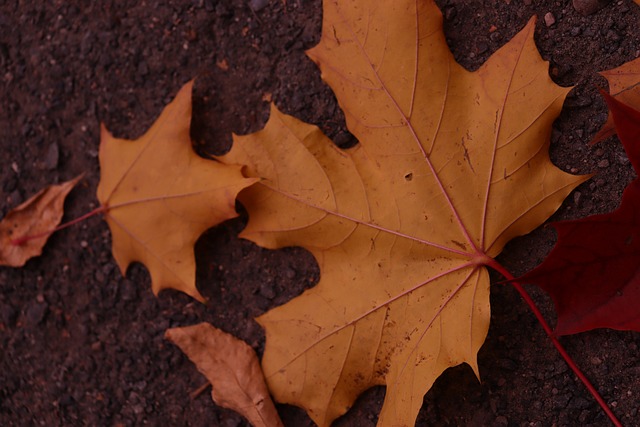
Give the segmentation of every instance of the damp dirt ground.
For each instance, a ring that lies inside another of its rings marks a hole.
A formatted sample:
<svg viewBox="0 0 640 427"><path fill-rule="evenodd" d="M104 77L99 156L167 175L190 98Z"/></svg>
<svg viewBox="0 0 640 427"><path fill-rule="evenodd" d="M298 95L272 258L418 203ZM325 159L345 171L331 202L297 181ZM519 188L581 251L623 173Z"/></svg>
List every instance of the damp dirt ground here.
<svg viewBox="0 0 640 427"><path fill-rule="evenodd" d="M195 77L193 143L202 154L220 154L230 147L232 132L243 134L259 130L266 122L271 100L283 111L318 126L340 146L354 144L334 96L304 52L319 41L322 13L320 0L241 0L46 2L4 0L0 10L0 217L42 187L86 173L86 177L67 199L65 219L75 218L97 206L99 124L103 122L118 137L136 138L144 132L185 82ZM208 231L197 244L198 287L211 302L205 306L178 292L166 291L154 297L145 268L134 265L123 278L110 253L110 233L99 217L52 236L43 254L20 269L0 267L0 425L93 426L247 426L241 416L216 406L206 392L193 399L189 395L206 381L182 353L162 337L166 328L206 321L247 341L261 355L265 334L252 318L289 300L317 282L320 272L312 255L296 247L271 252L237 237L247 220L246 214ZM539 16L534 38L555 82L573 87L551 136L551 156L557 166L573 173L598 173L568 197L552 220L578 218L615 209L634 172L615 137L593 147L587 143L606 119L606 108L596 89L607 85L597 74L640 56L640 8L629 0L612 1L598 13L583 17L569 1L519 0L504 1L438 0L444 13L446 38L458 62L473 71L520 30L533 15ZM478 356L480 382L467 365L448 369L425 396L417 426L607 426L605 415L567 367L516 292L494 275L491 291L492 314L489 335ZM625 424L640 425L640 334L603 330L562 338L563 343ZM543 260L556 239L548 226L510 243L498 259L516 275L529 270ZM336 426L374 426L385 394L381 386L367 391ZM278 408L287 427L313 425L302 410L281 404ZM543 292L528 288L549 322L554 323L553 305Z"/></svg>

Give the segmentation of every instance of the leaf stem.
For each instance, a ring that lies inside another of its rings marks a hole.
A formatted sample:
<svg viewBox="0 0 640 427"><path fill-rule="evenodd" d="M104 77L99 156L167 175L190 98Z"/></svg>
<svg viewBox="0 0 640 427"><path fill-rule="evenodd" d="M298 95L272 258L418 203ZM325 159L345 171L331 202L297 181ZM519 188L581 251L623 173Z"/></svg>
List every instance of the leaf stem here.
<svg viewBox="0 0 640 427"><path fill-rule="evenodd" d="M622 427L621 423L612 411L596 389L581 370L559 341L558 338L549 325L533 300L521 284L517 282L514 276L505 268L499 263L492 258L487 265L503 275L514 287L529 307L560 354L567 364L585 386L601 407L613 424L617 427Z"/></svg>
<svg viewBox="0 0 640 427"><path fill-rule="evenodd" d="M53 229L40 233L34 235L30 235L24 236L11 240L11 245L15 246L19 246L25 244L26 242L48 236L58 231L62 230L85 220L93 216L106 212L110 208L107 206L101 206L83 215L68 222L62 224Z"/></svg>

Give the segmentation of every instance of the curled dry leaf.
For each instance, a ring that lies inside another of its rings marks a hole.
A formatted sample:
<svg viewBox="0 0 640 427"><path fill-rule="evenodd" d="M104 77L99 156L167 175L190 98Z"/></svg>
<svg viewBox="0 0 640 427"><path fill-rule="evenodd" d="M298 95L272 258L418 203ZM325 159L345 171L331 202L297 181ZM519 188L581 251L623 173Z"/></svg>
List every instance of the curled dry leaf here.
<svg viewBox="0 0 640 427"><path fill-rule="evenodd" d="M169 329L165 334L166 338L177 344L212 385L212 399L220 406L234 410L245 417L256 427L274 427L283 426L269 394L258 359L253 349L244 342L206 323L196 325Z"/></svg>
<svg viewBox="0 0 640 427"><path fill-rule="evenodd" d="M467 362L478 375L477 352L486 338L490 318L488 265L511 238L530 232L552 214L570 191L587 177L567 175L550 162L548 151L551 126L569 89L556 86L548 76L548 63L542 60L534 45L534 19L478 70L470 73L454 61L442 31L442 16L433 1L393 0L375 2L324 0L322 42L308 52L337 96L351 131L361 143L350 150L340 150L317 129L273 109L266 128L255 134L237 138L225 162L247 164L246 173L263 179L239 195L250 216L248 225L241 235L265 247L303 246L314 254L322 270L319 284L291 301L257 318L267 335L262 367L275 400L304 407L314 421L324 427L348 410L360 393L374 385L387 385L379 425L412 425L433 382L448 367Z"/></svg>
<svg viewBox="0 0 640 427"><path fill-rule="evenodd" d="M227 165L199 157L193 150L190 135L192 104L192 81L183 87L149 130L141 137L134 141L114 138L103 126L99 151L101 175L97 196L105 211L105 217L112 233L114 257L124 275L130 263L137 261L145 265L150 272L154 294L165 288L173 288L184 292L201 301L202 297L196 288L194 244L205 230L236 216L235 201L237 192L256 181L242 177L239 166Z"/></svg>
<svg viewBox="0 0 640 427"><path fill-rule="evenodd" d="M60 222L62 218L65 198L82 177L81 175L71 180L57 185L46 187L7 214L0 223L0 265L19 267L23 266L27 260L40 254L49 237L48 232L52 231ZM15 242L23 237L43 235L43 236L19 242Z"/></svg>

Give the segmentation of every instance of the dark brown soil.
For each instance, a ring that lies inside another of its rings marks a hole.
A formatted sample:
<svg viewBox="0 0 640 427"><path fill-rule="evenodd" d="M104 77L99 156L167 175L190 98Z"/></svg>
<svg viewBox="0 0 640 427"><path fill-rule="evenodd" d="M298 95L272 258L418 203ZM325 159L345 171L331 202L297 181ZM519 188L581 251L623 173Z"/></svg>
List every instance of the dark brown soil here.
<svg viewBox="0 0 640 427"><path fill-rule="evenodd" d="M0 200L0 216L42 187L87 172L86 179L68 198L66 217L71 220L97 205L99 121L120 137L135 138L143 133L184 83L197 75L193 136L201 153L220 153L230 146L230 132L243 134L261 129L267 118L269 97L284 111L319 126L341 146L353 143L334 97L304 52L320 40L321 0L271 0L113 1L84 2L3 0L0 4ZM105 425L246 426L240 415L216 407L206 393L193 400L188 395L205 381L181 352L162 338L166 328L206 321L248 341L260 354L264 345L263 331L251 318L292 298L316 282L320 273L313 258L302 249L265 250L237 237L246 220L245 216L209 231L198 243L198 287L212 302L207 307L171 290L153 297L145 268L133 267L123 279L110 254L110 237L106 224L97 218L53 236L41 257L32 260L22 269L0 268L0 425ZM607 115L595 86L607 86L595 72L609 69L640 56L640 8L630 0L615 0L600 12L583 18L568 1L522 0L438 0L445 13L447 37L458 61L474 70L537 13L536 41L543 57L551 61L551 74L560 85L575 85L554 128L551 151L557 166L575 173L599 173L569 197L554 219L576 218L614 210L633 172L616 138L592 148L587 144ZM495 284L492 289L492 323L488 339L478 355L482 381L478 382L467 365L447 370L427 395L417 425L599 426L608 424L601 410L563 362L519 296L508 285ZM602 330L561 339L624 423L639 426L640 334ZM509 244L500 260L516 275L538 264L554 243L554 232L542 228ZM338 426L373 426L384 396L383 387L368 391ZM288 426L311 425L303 410L280 406L282 416ZM545 315L553 322L553 306L543 292L530 289ZM552 12L556 23L548 27L543 17Z"/></svg>

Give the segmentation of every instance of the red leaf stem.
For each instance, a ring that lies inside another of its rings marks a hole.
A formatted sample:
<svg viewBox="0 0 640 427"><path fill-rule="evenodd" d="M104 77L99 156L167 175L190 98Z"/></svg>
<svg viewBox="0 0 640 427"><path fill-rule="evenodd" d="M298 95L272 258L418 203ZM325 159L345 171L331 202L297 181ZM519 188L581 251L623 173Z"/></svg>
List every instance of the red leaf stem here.
<svg viewBox="0 0 640 427"><path fill-rule="evenodd" d="M560 354L567 364L595 399L611 421L617 427L622 427L622 423L620 422L596 389L588 379L562 345L531 297L524 288L509 271L496 261L492 259L487 265L492 268L504 276L517 291L529 307Z"/></svg>

